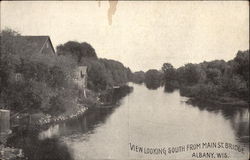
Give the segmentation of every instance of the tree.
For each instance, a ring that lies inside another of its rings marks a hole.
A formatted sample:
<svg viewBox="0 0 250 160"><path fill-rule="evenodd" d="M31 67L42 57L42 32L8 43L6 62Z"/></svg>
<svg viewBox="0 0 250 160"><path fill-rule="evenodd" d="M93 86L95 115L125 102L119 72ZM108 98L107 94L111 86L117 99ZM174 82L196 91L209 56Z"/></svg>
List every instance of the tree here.
<svg viewBox="0 0 250 160"><path fill-rule="evenodd" d="M162 71L165 73L169 73L167 72L174 70L174 66L173 68L172 64L168 63L164 63L162 67Z"/></svg>
<svg viewBox="0 0 250 160"><path fill-rule="evenodd" d="M162 73L155 69L152 69L148 70L145 74L145 82L146 86L150 89L155 89L159 87L160 87L162 80Z"/></svg>
<svg viewBox="0 0 250 160"><path fill-rule="evenodd" d="M85 42L81 43L74 41L70 41L62 45L57 46L57 54L59 55L72 56L79 64L83 58L97 58L97 56L94 48L89 44Z"/></svg>
<svg viewBox="0 0 250 160"><path fill-rule="evenodd" d="M239 51L234 59L234 61L236 64L234 67L236 73L242 76L243 76L244 79L249 82L249 50L245 51Z"/></svg>
<svg viewBox="0 0 250 160"><path fill-rule="evenodd" d="M162 67L162 70L164 74L164 78L166 84L167 81L175 80L176 79L175 74L175 70L173 66L169 63L164 63Z"/></svg>
<svg viewBox="0 0 250 160"><path fill-rule="evenodd" d="M184 67L181 67L177 69L177 72L179 79L180 82L185 84L186 85L192 85L196 84L199 80L200 76L200 72L199 74L197 65L189 63L187 65L186 63Z"/></svg>
<svg viewBox="0 0 250 160"><path fill-rule="evenodd" d="M223 101L233 101L236 99L244 100L245 101L249 101L249 50L245 51L239 51L234 59L227 62L223 60L216 60L209 62L203 62L199 64L192 64L190 63L177 69L176 71L177 75L177 79L179 83L181 94L187 96L198 98L206 98L219 100ZM167 70L171 70L171 65L165 64L163 68L166 74Z"/></svg>
<svg viewBox="0 0 250 160"><path fill-rule="evenodd" d="M96 91L100 90L104 90L113 86L118 85L122 85L129 81L130 76L131 72L129 68L126 68L123 64L119 62L114 60L104 59L96 59L86 58L82 60L81 65L85 65L88 66L88 88Z"/></svg>
<svg viewBox="0 0 250 160"><path fill-rule="evenodd" d="M134 72L132 76L132 81L135 83L139 83L139 84L144 82L145 80L145 73L142 71L136 71L138 72Z"/></svg>
<svg viewBox="0 0 250 160"><path fill-rule="evenodd" d="M220 83L221 83L221 78L222 76L220 70L216 68L208 68L206 71L206 79L207 77L206 81L209 82L211 82L217 85Z"/></svg>

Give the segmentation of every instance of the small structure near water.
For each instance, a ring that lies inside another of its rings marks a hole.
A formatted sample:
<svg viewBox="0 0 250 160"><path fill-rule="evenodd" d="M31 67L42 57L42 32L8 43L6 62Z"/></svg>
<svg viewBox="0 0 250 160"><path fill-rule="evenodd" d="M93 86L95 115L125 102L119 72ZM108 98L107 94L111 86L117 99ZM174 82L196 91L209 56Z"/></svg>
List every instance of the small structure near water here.
<svg viewBox="0 0 250 160"><path fill-rule="evenodd" d="M12 41L12 48L18 51L25 53L25 55L39 54L48 55L52 55L56 56L57 55L54 48L51 40L49 36L16 36L11 39ZM22 72L19 68L17 68L14 74L12 74L10 78L14 80L19 83L20 81L24 81L25 80L24 76Z"/></svg>
<svg viewBox="0 0 250 160"><path fill-rule="evenodd" d="M102 106L108 106L115 105L121 98L125 96L131 92L133 88L126 85L123 85L119 86L114 86L111 88L107 90L102 93L101 92L98 98L101 105Z"/></svg>
<svg viewBox="0 0 250 160"><path fill-rule="evenodd" d="M6 134L10 133L10 112L11 111L7 110L0 109L0 134Z"/></svg>
<svg viewBox="0 0 250 160"><path fill-rule="evenodd" d="M87 66L79 66L75 71L75 82L78 86L80 88L84 91L84 95L86 98L86 92L85 90L87 86L87 68L88 70Z"/></svg>

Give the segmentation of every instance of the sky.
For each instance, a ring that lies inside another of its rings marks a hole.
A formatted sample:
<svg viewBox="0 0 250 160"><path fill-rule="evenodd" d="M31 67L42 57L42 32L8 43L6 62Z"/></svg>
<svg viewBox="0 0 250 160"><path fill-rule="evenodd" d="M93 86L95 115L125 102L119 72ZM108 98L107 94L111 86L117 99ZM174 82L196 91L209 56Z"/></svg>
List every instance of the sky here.
<svg viewBox="0 0 250 160"><path fill-rule="evenodd" d="M218 59L229 60L234 58L238 50L245 50L249 49L249 3L246 1L233 1L229 2L225 1L142 1L118 1L112 20L112 24L109 24L108 13L109 5L109 1L96 2L98 1L48 1L44 2L28 1L1 1L1 30L7 27L15 30L24 35L49 35L55 48L59 45L71 40L90 43L95 49L98 57L118 60L133 71L153 69L160 69L163 63L167 62L172 64L176 68L188 63L198 63Z"/></svg>

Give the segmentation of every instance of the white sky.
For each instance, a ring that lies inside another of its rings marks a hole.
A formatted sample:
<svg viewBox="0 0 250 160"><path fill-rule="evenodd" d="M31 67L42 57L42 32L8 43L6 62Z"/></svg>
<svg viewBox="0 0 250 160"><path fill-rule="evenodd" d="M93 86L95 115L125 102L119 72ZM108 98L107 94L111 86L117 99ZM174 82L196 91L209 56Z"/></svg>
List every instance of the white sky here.
<svg viewBox="0 0 250 160"><path fill-rule="evenodd" d="M112 59L120 61L126 66L130 67L132 71L154 69L160 69L164 62L169 62L176 67L181 66L189 62L196 63L218 59L228 60L233 58L238 50L245 50L249 48L249 5L247 1L238 2L234 1L229 2L223 1L218 2L212 1L178 1L163 1L159 2L153 1L149 2L143 1L119 1L113 19L112 25L108 24L107 12L109 7L108 1L102 1L100 8L97 1L87 2L88 1L52 2L5 1L1 3L1 29L8 27L18 31L23 35L49 35L55 48L59 44L64 43L70 40L75 40L81 42L85 41L91 44L96 50L98 57Z"/></svg>

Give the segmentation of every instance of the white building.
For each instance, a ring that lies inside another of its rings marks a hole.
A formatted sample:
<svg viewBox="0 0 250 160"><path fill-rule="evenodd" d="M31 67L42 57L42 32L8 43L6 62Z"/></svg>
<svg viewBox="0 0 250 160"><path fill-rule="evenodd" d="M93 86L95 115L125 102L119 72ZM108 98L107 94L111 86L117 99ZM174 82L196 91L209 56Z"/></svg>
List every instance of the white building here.
<svg viewBox="0 0 250 160"><path fill-rule="evenodd" d="M75 71L75 79L74 79L76 83L77 85L78 83L79 88L83 89L85 97L86 97L86 93L85 90L87 87L87 66L79 66Z"/></svg>

